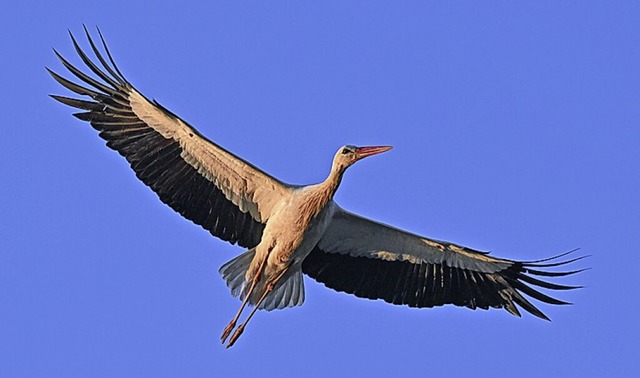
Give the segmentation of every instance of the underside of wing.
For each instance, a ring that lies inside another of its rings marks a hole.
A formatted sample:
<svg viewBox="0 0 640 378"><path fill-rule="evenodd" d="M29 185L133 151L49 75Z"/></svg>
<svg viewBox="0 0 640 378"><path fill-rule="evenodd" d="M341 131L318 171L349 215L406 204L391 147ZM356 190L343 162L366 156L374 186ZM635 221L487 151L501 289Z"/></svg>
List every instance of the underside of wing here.
<svg viewBox="0 0 640 378"><path fill-rule="evenodd" d="M483 253L449 243L424 238L339 210L319 244L303 262L303 272L330 288L368 299L382 299L390 303L415 307L431 307L449 304L476 309L503 308L515 315L521 316L517 306L538 317L549 320L547 316L526 299L522 294L548 304L568 304L538 291L535 287L553 290L565 290L577 288L543 281L534 276L557 277L570 275L582 271L554 272L539 269L565 265L581 258L555 262L548 262L565 254L546 260L523 262L494 258Z"/></svg>
<svg viewBox="0 0 640 378"><path fill-rule="evenodd" d="M98 62L92 61L79 46L72 34L71 39L80 58L96 77L85 74L55 52L67 70L84 84L79 85L49 70L54 79L72 92L91 98L87 100L51 95L64 104L83 110L76 117L91 124L107 142L107 146L117 151L126 158L139 179L154 190L162 201L187 218L224 240L247 247L253 247L259 242L266 222L275 203L288 193L288 186L279 181L206 139L185 122L156 102L147 100L124 77L116 66L102 36L100 37L108 62L85 29L86 36Z"/></svg>

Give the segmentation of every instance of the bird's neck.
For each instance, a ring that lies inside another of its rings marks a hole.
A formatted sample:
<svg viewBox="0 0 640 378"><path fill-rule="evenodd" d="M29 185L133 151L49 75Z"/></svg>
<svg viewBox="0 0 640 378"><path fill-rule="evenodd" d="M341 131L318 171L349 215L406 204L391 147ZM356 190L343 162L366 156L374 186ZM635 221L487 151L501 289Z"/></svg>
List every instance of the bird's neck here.
<svg viewBox="0 0 640 378"><path fill-rule="evenodd" d="M330 174L321 185L326 193L328 199L332 199L340 184L345 170L343 167L338 166L334 165L331 170Z"/></svg>
<svg viewBox="0 0 640 378"><path fill-rule="evenodd" d="M307 187L305 191L305 199L302 203L300 214L309 214L312 219L319 215L322 211L332 199L341 181L344 170L338 170L332 169L332 170L328 177L321 183Z"/></svg>

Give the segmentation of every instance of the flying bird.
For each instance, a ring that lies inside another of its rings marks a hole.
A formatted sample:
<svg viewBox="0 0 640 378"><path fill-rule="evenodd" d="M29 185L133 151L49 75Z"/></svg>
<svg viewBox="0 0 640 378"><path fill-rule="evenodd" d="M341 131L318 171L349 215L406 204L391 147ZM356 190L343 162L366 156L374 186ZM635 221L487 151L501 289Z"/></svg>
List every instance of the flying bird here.
<svg viewBox="0 0 640 378"><path fill-rule="evenodd" d="M497 257L453 243L432 239L407 232L344 210L332 199L346 170L359 160L391 150L390 146L342 146L334 156L330 172L323 182L305 186L284 183L207 139L189 124L154 100L149 100L128 82L115 63L102 35L98 29L102 48L98 47L85 27L84 31L94 56L90 59L70 32L71 40L79 57L93 75L83 73L53 49L62 64L81 84L67 79L46 68L55 80L70 91L87 99L50 95L57 101L81 110L75 117L90 124L111 149L115 150L127 160L138 178L158 195L159 199L174 210L220 239L245 248L244 252L222 266L219 271L232 293L242 301L239 310L224 330L220 341L230 347L234 344L257 309L272 310L302 305L305 298L303 273L335 290L370 299L380 299L393 304L414 307L431 307L449 304L475 309L502 308L514 315L521 316L518 307L542 319L549 319L523 295L554 305L569 304L538 291L535 287L553 290L565 290L579 288L545 281L536 277L562 277L583 271L551 271L543 269L565 265L583 258L559 259L572 251L541 261L516 261ZM253 307L242 323L236 326L246 306Z"/></svg>

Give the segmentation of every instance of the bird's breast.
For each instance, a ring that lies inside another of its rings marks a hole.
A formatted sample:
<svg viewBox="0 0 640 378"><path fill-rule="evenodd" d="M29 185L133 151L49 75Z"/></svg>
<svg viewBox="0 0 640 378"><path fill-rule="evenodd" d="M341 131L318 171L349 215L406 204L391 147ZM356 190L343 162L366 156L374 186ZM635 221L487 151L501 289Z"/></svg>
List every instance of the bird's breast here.
<svg viewBox="0 0 640 378"><path fill-rule="evenodd" d="M293 198L279 206L267 223L263 235L263 242L273 247L269 254L268 265L285 265L293 263L301 263L316 245L324 233L335 210L335 204L331 201L324 203L319 209L310 208L306 196L298 196L297 198Z"/></svg>

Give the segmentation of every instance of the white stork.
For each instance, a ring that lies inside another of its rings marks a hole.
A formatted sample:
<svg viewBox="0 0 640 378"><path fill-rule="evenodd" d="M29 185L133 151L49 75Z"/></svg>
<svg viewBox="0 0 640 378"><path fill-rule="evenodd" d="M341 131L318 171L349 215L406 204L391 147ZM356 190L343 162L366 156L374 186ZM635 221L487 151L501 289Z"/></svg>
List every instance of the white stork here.
<svg viewBox="0 0 640 378"><path fill-rule="evenodd" d="M110 147L125 157L140 180L156 192L162 202L219 238L249 249L222 266L220 272L234 296L242 298L241 308L225 329L221 338L224 343L235 327L244 308L249 304L254 308L228 341L227 348L234 344L257 309L272 310L301 305L304 301L303 272L330 288L363 298L382 299L389 303L414 307L431 307L449 304L471 308L503 308L512 314L520 316L517 306L542 319L549 319L521 294L549 304L568 304L537 291L532 285L556 291L578 288L543 281L532 276L561 277L582 271L551 272L539 269L568 264L581 258L564 261L551 261L568 253L538 261L516 261L493 257L485 253L451 243L415 235L347 212L334 202L333 197L347 168L360 159L387 151L391 146L359 147L348 145L340 148L334 156L330 173L324 182L307 186L289 185L278 180L205 138L190 125L155 101L149 101L126 80L115 63L98 29L107 61L85 28L85 34L99 64L89 58L70 34L77 53L95 77L83 73L54 51L64 66L86 85L81 86L47 69L56 81L76 94L90 97L89 101L53 95L54 99L83 111L73 115L91 124Z"/></svg>

